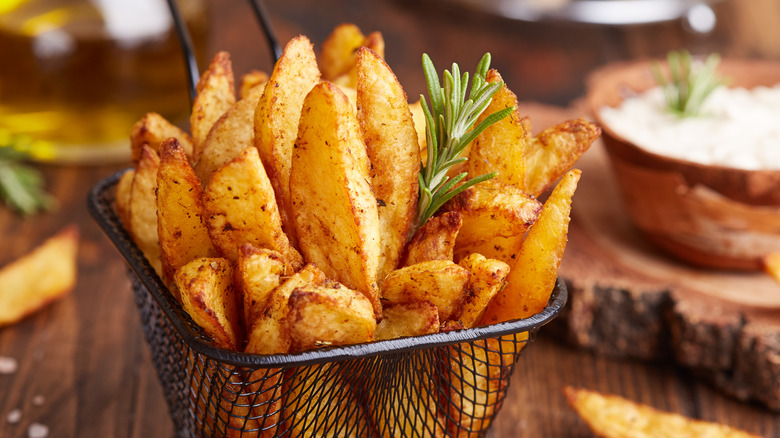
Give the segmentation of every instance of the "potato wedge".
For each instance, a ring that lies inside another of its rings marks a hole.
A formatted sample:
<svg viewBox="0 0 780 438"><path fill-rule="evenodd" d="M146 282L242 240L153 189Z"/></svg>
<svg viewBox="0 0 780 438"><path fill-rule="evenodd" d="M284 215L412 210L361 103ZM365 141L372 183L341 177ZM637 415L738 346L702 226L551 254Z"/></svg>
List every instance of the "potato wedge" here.
<svg viewBox="0 0 780 438"><path fill-rule="evenodd" d="M270 354L289 353L291 344L290 329L287 320L289 309L288 305L289 297L296 288L312 287L322 285L326 279L325 275L314 264L309 264L288 278L278 287L271 292L266 307L249 329L248 341L245 352L256 354Z"/></svg>
<svg viewBox="0 0 780 438"><path fill-rule="evenodd" d="M203 184L207 183L213 173L220 167L237 156L246 148L254 145L254 117L256 108L263 91L263 87L258 87L249 90L247 96L237 102L220 117L215 123L205 140L197 163L194 168L196 174Z"/></svg>
<svg viewBox="0 0 780 438"><path fill-rule="evenodd" d="M470 253L478 253L490 258L499 260L512 265L522 243L525 233L537 218L542 206L537 200L515 187L495 180L488 180L461 193L446 204L443 209L459 212L463 218L463 224L457 236L454 253L454 260L458 261Z"/></svg>
<svg viewBox="0 0 780 438"><path fill-rule="evenodd" d="M236 100L234 78L230 56L227 52L221 51L216 54L211 61L207 70L200 78L196 87L197 94L194 100L190 119L190 123L193 145L192 159L194 163L198 161L203 150L204 143L213 126L219 118L235 104Z"/></svg>
<svg viewBox="0 0 780 438"><path fill-rule="evenodd" d="M426 261L437 260L453 260L456 237L462 225L462 215L456 211L445 211L431 218L421 227L417 231L407 245L403 266L409 266Z"/></svg>
<svg viewBox="0 0 780 438"><path fill-rule="evenodd" d="M369 180L369 164L364 143L361 138L356 117L351 111L347 97L334 85L324 81L314 87L305 100L301 117L299 134L292 159L290 187L295 228L301 250L307 262L315 263L328 277L362 293L371 301L377 318L382 312L376 283L380 256L379 220L376 201Z"/></svg>
<svg viewBox="0 0 780 438"><path fill-rule="evenodd" d="M780 253L772 253L765 256L762 260L765 272L773 278L780 284Z"/></svg>
<svg viewBox="0 0 780 438"><path fill-rule="evenodd" d="M191 136L168 121L160 115L156 113L151 112L144 115L132 128L130 137L131 151L131 157L134 164L137 164L141 157L141 152L144 146L147 146L159 154L160 147L163 141L171 137L177 138L182 148L190 163L194 163L193 158L193 146Z"/></svg>
<svg viewBox="0 0 780 438"><path fill-rule="evenodd" d="M393 339L401 337L415 336L439 332L439 314L438 309L434 304L429 301L418 301L391 305L383 307L383 317L376 330L375 335L375 340L382 340Z"/></svg>
<svg viewBox="0 0 780 438"><path fill-rule="evenodd" d="M463 323L464 327L469 328L476 326L480 321L490 301L505 285L510 270L509 265L499 260L488 259L478 253L473 253L462 259L459 265L468 270L470 274L466 295L462 311L458 319Z"/></svg>
<svg viewBox="0 0 780 438"><path fill-rule="evenodd" d="M129 215L130 213L130 203L132 183L136 172L135 169L131 168L124 172L117 183L115 195L115 205L116 211L125 229L129 232L131 232Z"/></svg>
<svg viewBox="0 0 780 438"><path fill-rule="evenodd" d="M392 304L429 301L435 305L439 312L439 321L444 322L458 315L465 296L465 288L469 279L469 271L449 260L433 260L398 269L390 273L383 284L382 291L382 298Z"/></svg>
<svg viewBox="0 0 780 438"><path fill-rule="evenodd" d="M293 245L298 248L297 239L291 211L290 178L291 166L294 144L298 135L298 126L305 97L318 81L320 75L311 43L306 37L300 36L291 40L286 46L282 55L275 65L270 79L258 104L255 115L255 144L275 192L284 230Z"/></svg>
<svg viewBox="0 0 780 438"><path fill-rule="evenodd" d="M182 306L193 320L197 324L214 340L214 344L220 348L235 350L242 344L242 337L240 332L238 307L233 287L233 271L228 260L220 258L198 258L188 263L177 270L174 277L175 284L180 293Z"/></svg>
<svg viewBox="0 0 780 438"><path fill-rule="evenodd" d="M364 45L365 37L361 31L356 25L349 23L344 23L337 26L331 33L323 43L319 58L319 66L324 80L332 81L348 72L355 62L355 53L358 48Z"/></svg>
<svg viewBox="0 0 780 438"><path fill-rule="evenodd" d="M345 87L356 88L358 83L357 75L356 54L359 48L351 54L351 66L345 73L333 79L332 82ZM373 32L365 37L360 46L373 51L380 59L384 57L385 44L382 34L379 32Z"/></svg>
<svg viewBox="0 0 780 438"><path fill-rule="evenodd" d="M252 89L259 86L262 90L270 78L266 72L256 70L252 70L242 76L239 88L239 100L244 99L249 95Z"/></svg>
<svg viewBox="0 0 780 438"><path fill-rule="evenodd" d="M239 254L236 264L236 274L235 283L242 306L245 325L249 329L266 309L271 294L280 284L288 274L288 266L285 262L283 255L275 251L255 247L250 244L245 244L240 247Z"/></svg>
<svg viewBox="0 0 780 438"><path fill-rule="evenodd" d="M528 135L518 109L517 97L505 85L494 95L492 101L478 119L477 124L489 115L509 107L516 108L509 116L502 119L485 129L471 144L467 163L469 176L473 177L493 172L497 172L496 180L504 183L513 185L521 190L525 189L526 162L525 161ZM487 82L501 82L502 78L496 70L491 69L486 76Z"/></svg>
<svg viewBox="0 0 780 438"><path fill-rule="evenodd" d="M288 302L289 310L288 315L291 339L291 351L302 351L316 348L354 344L373 341L376 328L376 321L371 301L360 293L335 282L318 286L298 287L291 294Z"/></svg>
<svg viewBox="0 0 780 438"><path fill-rule="evenodd" d="M4 266L0 271L0 327L17 322L70 292L75 285L77 278L77 256L79 233L75 224L65 228L24 256Z"/></svg>
<svg viewBox="0 0 780 438"><path fill-rule="evenodd" d="M162 275L161 254L158 236L157 199L157 177L160 160L157 153L147 146L143 146L141 157L137 165L134 179L131 187L129 217L130 224L129 228L131 236L150 264L158 275Z"/></svg>
<svg viewBox="0 0 780 438"><path fill-rule="evenodd" d="M576 119L545 129L538 135L530 140L527 148L525 190L536 198L569 170L579 158L601 134L601 130L599 126L584 119Z"/></svg>
<svg viewBox="0 0 780 438"><path fill-rule="evenodd" d="M211 240L221 255L231 261L237 260L239 247L246 243L276 251L282 254L286 262L295 270L303 266L302 257L291 245L281 226L281 221L273 189L263 167L256 148L250 146L245 149L235 158L224 165L213 174L203 194L204 214L206 224Z"/></svg>
<svg viewBox="0 0 780 438"><path fill-rule="evenodd" d="M170 285L176 270L193 260L202 257L216 257L217 253L210 240L206 226L202 218L203 205L201 185L178 142L174 137L165 141L161 146L161 153L157 179L157 228L161 253L163 280L166 285Z"/></svg>
<svg viewBox="0 0 780 438"><path fill-rule="evenodd" d="M412 116L407 103L406 95L394 74L383 60L372 50L364 47L358 49L356 62L357 72L357 113L371 166L370 175L373 188L377 200L380 230L380 261L377 277L380 284L386 275L398 266L404 246L407 242L417 208L419 161L419 146Z"/></svg>
<svg viewBox="0 0 780 438"><path fill-rule="evenodd" d="M421 101L419 100L416 102L409 104L410 113L411 112L418 138L418 143L420 148L419 155L420 163L425 163L427 155L426 146L426 125L424 112L421 105Z"/></svg>
<svg viewBox="0 0 780 438"><path fill-rule="evenodd" d="M492 324L530 316L539 312L546 307L556 282L558 270L567 241L568 225L570 221L571 201L581 174L577 168L567 173L555 188L545 203L539 218L530 229L517 258L507 279L507 286L492 299L484 315L483 323Z"/></svg>
<svg viewBox="0 0 780 438"><path fill-rule="evenodd" d="M609 395L589 390L566 386L564 392L568 403L586 423L595 435L605 438L621 438L625 437L644 438L704 437L717 438L758 438L759 436L721 424L691 419L678 414L659 411L647 405L636 403L615 395Z"/></svg>

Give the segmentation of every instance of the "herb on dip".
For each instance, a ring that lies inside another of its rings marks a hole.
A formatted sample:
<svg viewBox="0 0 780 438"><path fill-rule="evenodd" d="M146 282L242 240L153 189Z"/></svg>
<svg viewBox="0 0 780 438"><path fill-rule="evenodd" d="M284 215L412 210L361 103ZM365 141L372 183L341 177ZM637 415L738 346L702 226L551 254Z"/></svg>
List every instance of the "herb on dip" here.
<svg viewBox="0 0 780 438"><path fill-rule="evenodd" d="M716 70L721 58L716 54L710 54L703 63L695 63L688 51L683 50L679 51L672 51L667 55L669 79L663 74L659 63L654 64L652 70L657 83L663 89L667 107L670 112L680 117L695 116L699 114L703 103L712 92L719 86L725 84L726 80L720 77Z"/></svg>

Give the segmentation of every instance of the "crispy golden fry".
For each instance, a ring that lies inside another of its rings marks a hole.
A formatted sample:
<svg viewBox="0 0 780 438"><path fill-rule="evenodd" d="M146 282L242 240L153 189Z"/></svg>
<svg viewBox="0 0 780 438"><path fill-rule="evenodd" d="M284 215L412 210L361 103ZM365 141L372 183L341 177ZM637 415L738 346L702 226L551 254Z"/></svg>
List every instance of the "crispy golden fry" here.
<svg viewBox="0 0 780 438"><path fill-rule="evenodd" d="M772 253L767 255L763 259L763 264L765 272L771 276L780 284L780 253Z"/></svg>
<svg viewBox="0 0 780 438"><path fill-rule="evenodd" d="M501 261L487 258L479 254L475 253L461 259L460 265L469 271L470 276L462 312L459 319L466 328L474 327L481 321L482 316L490 301L501 289L506 283L506 278L510 270L509 265Z"/></svg>
<svg viewBox="0 0 780 438"><path fill-rule="evenodd" d="M259 354L273 354L288 353L290 349L290 328L286 321L289 309L288 305L289 297L296 288L312 287L322 285L326 279L325 275L314 264L309 264L291 276L278 287L271 292L265 309L249 330L248 342L245 352Z"/></svg>
<svg viewBox="0 0 780 438"><path fill-rule="evenodd" d="M170 285L176 270L193 260L202 257L216 257L217 253L212 244L202 217L203 206L201 185L188 162L177 140L173 138L162 142L160 160L157 178L157 228L161 253L163 279L166 285Z"/></svg>
<svg viewBox="0 0 780 438"><path fill-rule="evenodd" d="M721 424L691 419L678 414L659 411L649 406L633 402L619 396L603 394L593 391L566 386L564 390L568 403L588 425L594 435L604 438L622 438L626 437L639 438L679 438L698 437L721 438L758 438L759 436Z"/></svg>
<svg viewBox="0 0 780 438"><path fill-rule="evenodd" d="M418 137L418 142L420 149L419 154L419 158L422 163L426 161L427 154L426 147L426 125L424 112L421 105L421 101L419 101L409 104L409 108L413 119L414 124Z"/></svg>
<svg viewBox="0 0 780 438"><path fill-rule="evenodd" d="M377 200L380 230L380 262L377 277L380 284L386 275L397 267L417 210L419 161L417 135L404 91L387 64L374 52L367 48L359 48L357 55L357 99L358 117L371 166L370 175L373 188Z"/></svg>
<svg viewBox="0 0 780 438"><path fill-rule="evenodd" d="M409 266L426 261L437 260L453 260L456 238L463 222L461 213L454 211L445 211L431 218L421 227L417 231L407 245L403 266Z"/></svg>
<svg viewBox="0 0 780 438"><path fill-rule="evenodd" d="M142 147L147 146L159 154L160 146L165 139L172 137L177 138L181 146L191 163L193 163L193 144L190 135L168 121L159 114L151 112L145 115L133 126L130 137L132 163L137 164L141 157Z"/></svg>
<svg viewBox="0 0 780 438"><path fill-rule="evenodd" d="M300 248L307 262L315 263L328 277L362 293L371 301L377 317L382 313L376 281L380 255L377 204L369 180L369 163L364 144L360 136L358 123L344 94L333 84L323 82L314 87L306 98L301 116L299 137L295 144L290 181L293 215Z"/></svg>
<svg viewBox="0 0 780 438"><path fill-rule="evenodd" d="M209 236L220 254L229 260L234 261L238 258L238 249L245 243L280 252L292 269L299 269L302 265L302 257L290 244L289 240L282 230L280 217L272 187L261 162L256 148L250 146L215 172L212 176L203 195L204 214Z"/></svg>
<svg viewBox="0 0 780 438"><path fill-rule="evenodd" d="M449 260L434 260L416 264L393 271L387 277L382 287L382 298L393 304L426 301L433 303L438 308L440 321L446 321L459 314L464 297L465 288L469 279L469 271Z"/></svg>
<svg viewBox="0 0 780 438"><path fill-rule="evenodd" d="M244 99L249 96L252 89L259 86L262 94L262 90L269 80L269 75L265 72L256 70L252 70L242 76L239 91L239 98Z"/></svg>
<svg viewBox="0 0 780 438"><path fill-rule="evenodd" d="M236 101L233 70L230 55L226 52L218 52L210 62L208 70L201 76L196 88L197 95L194 101L190 121L193 145L192 161L197 163L203 150L204 143L212 127L219 118L234 105Z"/></svg>
<svg viewBox="0 0 780 438"><path fill-rule="evenodd" d="M447 407L449 412L448 432L454 437L473 438L480 437L489 426L497 405L499 407L506 392L508 366L513 362L516 351L514 342L501 342L495 339L486 339L449 348L450 368L448 381L452 388L450 392L450 402Z"/></svg>
<svg viewBox="0 0 780 438"><path fill-rule="evenodd" d="M509 107L515 107L514 111L508 116L490 126L475 139L470 146L467 164L470 177L474 177L492 172L497 172L496 180L516 186L520 190L525 190L525 160L527 144L527 133L518 109L517 98L505 84L494 96L491 102L479 118L477 124L491 114ZM486 76L487 82L501 82L502 78L496 70L491 69Z"/></svg>
<svg viewBox="0 0 780 438"><path fill-rule="evenodd" d="M372 341L376 327L376 322L371 301L360 293L335 282L318 286L298 287L292 293L288 301L289 311L288 315L291 339L291 351L301 351L323 347L355 344Z"/></svg>
<svg viewBox="0 0 780 438"><path fill-rule="evenodd" d="M356 49L351 56L352 56L352 64L347 72L332 80L335 83L341 86L356 88L358 83L358 77L356 61L356 55L359 49ZM361 47L372 50L380 59L384 58L384 53L385 45L383 37L380 32L373 32L364 38Z"/></svg>
<svg viewBox="0 0 780 438"><path fill-rule="evenodd" d="M345 23L336 27L323 43L319 58L319 68L322 72L323 79L331 81L348 72L355 62L355 53L358 48L364 45L365 37L356 25L349 23Z"/></svg>
<svg viewBox="0 0 780 438"><path fill-rule="evenodd" d="M129 232L131 231L130 224L130 203L132 183L136 172L135 169L129 169L124 172L117 183L115 197L115 203L116 211L125 229Z"/></svg>
<svg viewBox="0 0 780 438"><path fill-rule="evenodd" d="M157 226L158 226L156 193L157 189L157 177L160 160L157 153L145 145L142 150L141 157L137 165L134 179L131 187L129 217L129 229L131 236L150 264L154 268L158 275L162 275L161 260L161 254Z"/></svg>
<svg viewBox="0 0 780 438"><path fill-rule="evenodd" d="M463 224L457 236L455 247L454 259L458 261L470 253L478 253L487 257L503 261L511 266L522 243L525 233L537 218L542 206L537 200L515 187L495 180L488 180L461 193L445 205L443 209L460 212L463 218Z"/></svg>
<svg viewBox="0 0 780 438"><path fill-rule="evenodd" d="M212 174L220 167L237 156L246 148L254 145L254 122L255 110L263 91L263 87L256 87L249 90L247 96L237 102L218 119L205 139L199 159L194 168L196 174L203 184L207 184Z"/></svg>
<svg viewBox="0 0 780 438"><path fill-rule="evenodd" d="M77 277L77 255L79 232L75 224L67 227L24 256L4 266L0 271L0 327L14 323L35 312L70 292L75 285Z"/></svg>
<svg viewBox="0 0 780 438"><path fill-rule="evenodd" d="M255 144L275 192L284 230L294 247L298 247L293 220L291 213L290 180L291 166L294 144L298 135L298 126L305 97L318 81L320 75L311 43L306 37L300 36L291 40L286 46L282 55L275 65L274 69L256 110L255 117Z"/></svg>
<svg viewBox="0 0 780 438"><path fill-rule="evenodd" d="M576 119L546 129L534 138L529 139L527 149L525 187L525 191L536 197L566 173L579 158L601 134L601 130L599 126L584 119Z"/></svg>
<svg viewBox="0 0 780 438"><path fill-rule="evenodd" d="M422 335L439 332L439 316L438 309L434 304L429 301L420 301L390 305L383 307L383 318L377 326L374 339L379 340L393 339L401 337Z"/></svg>
<svg viewBox="0 0 780 438"><path fill-rule="evenodd" d="M175 283L180 293L182 306L194 321L212 338L217 347L226 349L237 350L242 341L239 323L239 313L232 282L233 278L233 271L228 260L220 258L198 258L188 263L177 270L174 277Z"/></svg>
<svg viewBox="0 0 780 438"><path fill-rule="evenodd" d="M335 363L331 362L320 365L313 365L297 368L295 375L284 380L283 391L286 395L283 411L289 427L289 436L307 438L354 438L372 436L363 404L354 402L357 396L350 384L336 367Z"/></svg>
<svg viewBox="0 0 780 438"><path fill-rule="evenodd" d="M282 255L275 251L255 247L250 244L245 244L240 247L238 259L236 263L236 276L235 283L242 301L245 326L250 329L266 308L272 291L279 286L283 278L288 275L288 267Z"/></svg>
<svg viewBox="0 0 780 438"><path fill-rule="evenodd" d="M516 260L507 279L507 286L492 299L483 318L483 323L491 324L530 316L541 311L547 304L556 282L558 270L567 241L568 226L570 219L571 201L581 174L578 169L573 169L564 176L545 203L539 218L529 231Z"/></svg>

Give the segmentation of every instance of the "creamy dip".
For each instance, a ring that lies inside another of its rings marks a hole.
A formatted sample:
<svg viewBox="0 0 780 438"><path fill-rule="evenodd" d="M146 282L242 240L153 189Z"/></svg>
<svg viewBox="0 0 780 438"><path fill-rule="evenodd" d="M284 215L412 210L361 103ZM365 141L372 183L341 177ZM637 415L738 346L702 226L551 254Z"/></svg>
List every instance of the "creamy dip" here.
<svg viewBox="0 0 780 438"><path fill-rule="evenodd" d="M621 106L615 108L603 107L600 113L603 122L619 136L651 152L708 165L717 165L751 170L768 169L780 169L780 84L773 87L758 87L751 89L719 87L706 100L699 116L680 118L666 111L662 89L658 87L624 100Z"/></svg>

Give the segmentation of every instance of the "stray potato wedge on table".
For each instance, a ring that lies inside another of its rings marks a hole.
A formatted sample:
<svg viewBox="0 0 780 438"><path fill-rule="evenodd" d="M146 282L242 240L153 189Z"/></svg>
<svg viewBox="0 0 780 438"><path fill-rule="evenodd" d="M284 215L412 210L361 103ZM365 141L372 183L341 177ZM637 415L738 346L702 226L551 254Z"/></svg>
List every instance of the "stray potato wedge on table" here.
<svg viewBox="0 0 780 438"><path fill-rule="evenodd" d="M691 419L678 414L659 411L649 406L637 403L615 395L609 395L581 388L565 387L564 393L569 404L587 424L595 435L602 438L622 438L626 437L641 438L757 438L760 436L720 424Z"/></svg>
<svg viewBox="0 0 780 438"><path fill-rule="evenodd" d="M236 101L233 69L229 54L225 52L218 52L211 61L207 70L200 78L196 87L197 94L194 100L190 120L193 146L192 161L197 163L202 152L205 141L213 126L222 115L232 107Z"/></svg>
<svg viewBox="0 0 780 438"><path fill-rule="evenodd" d="M141 158L141 151L145 145L159 154L160 147L163 141L171 137L177 138L185 154L191 163L193 162L193 145L190 135L168 121L160 115L156 113L147 113L133 126L130 137L131 153L132 162L136 165Z"/></svg>
<svg viewBox="0 0 780 438"><path fill-rule="evenodd" d="M0 327L17 322L70 292L76 284L77 274L77 255L79 232L76 226L72 225L65 228L25 255L0 269Z"/></svg>

